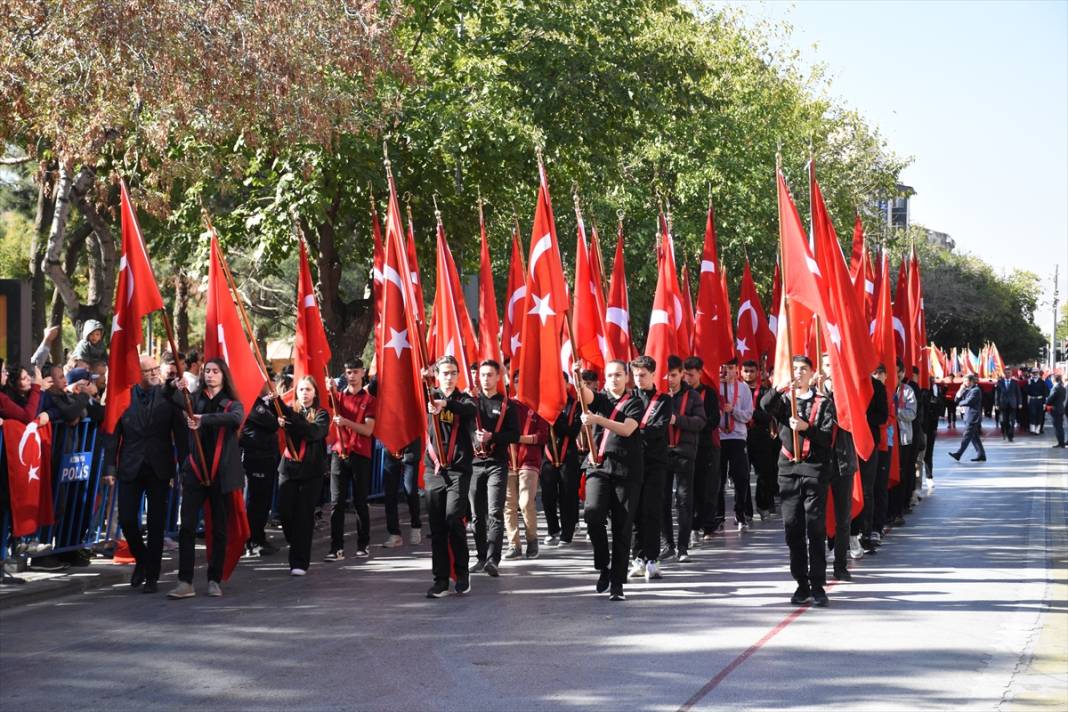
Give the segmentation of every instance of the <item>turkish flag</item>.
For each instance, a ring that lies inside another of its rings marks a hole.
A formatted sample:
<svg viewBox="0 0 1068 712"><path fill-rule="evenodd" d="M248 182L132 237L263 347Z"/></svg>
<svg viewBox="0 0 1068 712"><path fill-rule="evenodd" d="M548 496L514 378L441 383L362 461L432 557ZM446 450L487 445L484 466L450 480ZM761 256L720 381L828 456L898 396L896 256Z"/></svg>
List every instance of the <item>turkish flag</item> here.
<svg viewBox="0 0 1068 712"><path fill-rule="evenodd" d="M54 523L54 518L51 479L52 475L51 464L52 435L51 424L41 425L35 420L25 424L9 417L3 421L3 437L8 475L12 532L15 537L31 535L39 528Z"/></svg>
<svg viewBox="0 0 1068 712"><path fill-rule="evenodd" d="M468 391L473 384L471 383L469 350L464 340L461 311L466 315L466 307L463 303L462 296L453 289L454 284L459 284L458 275L454 280L455 268L440 219L437 225L437 272L436 289L428 338L428 355L431 362L449 354L457 359L458 367L457 388L462 391Z"/></svg>
<svg viewBox="0 0 1068 712"><path fill-rule="evenodd" d="M930 388L930 376L928 364L928 359L924 358L927 341L924 302L919 259L913 246L910 259L908 274L908 283L907 287L910 319L911 343L911 353L914 364L919 367L919 387L925 389Z"/></svg>
<svg viewBox="0 0 1068 712"><path fill-rule="evenodd" d="M302 238L299 242L299 263L296 310L296 330L293 350L294 384L307 374L316 381L320 405L332 415L326 388L326 378L328 366L332 356L314 290L305 243Z"/></svg>
<svg viewBox="0 0 1068 712"><path fill-rule="evenodd" d="M662 234L658 254L658 276L645 347L645 354L653 358L656 363L655 385L659 391L667 391L667 356L678 355L678 323L675 318L675 305L677 295L672 292L670 271L672 262L669 258L670 247L666 234Z"/></svg>
<svg viewBox="0 0 1068 712"><path fill-rule="evenodd" d="M908 278L905 259L903 257L898 272L898 280L896 286L893 303L893 326L897 341L897 355L903 362L906 381L912 377L912 335L909 326L911 322L908 293ZM886 364L888 369L894 367L890 364Z"/></svg>
<svg viewBox="0 0 1068 712"><path fill-rule="evenodd" d="M722 302L727 316L726 321L726 329L729 343L731 344L731 349L729 359L737 356L735 348L736 341L733 328L733 321L731 317L732 312L726 268L721 262L720 269L720 285L722 293Z"/></svg>
<svg viewBox="0 0 1068 712"><path fill-rule="evenodd" d="M371 209L371 214L373 241L373 263L372 274L373 282L374 324L373 329L375 341L375 369L381 358L382 301L383 281L382 271L384 262L384 250L379 217L372 198Z"/></svg>
<svg viewBox="0 0 1068 712"><path fill-rule="evenodd" d="M689 353L693 338L692 327L692 318L688 323L685 317L683 305L683 296L678 274L678 269L675 254L673 237L670 232L669 223L662 212L660 218L664 256L668 262L666 270L669 292L672 296L671 308L669 312L676 333L675 340L675 354L685 357ZM658 362L658 373L661 366Z"/></svg>
<svg viewBox="0 0 1068 712"><path fill-rule="evenodd" d="M163 309L163 301L150 264L140 229L124 181L120 180L120 200L122 243L111 337L105 401L105 411L102 427L105 433L113 432L119 419L130 403L130 388L141 381L141 374L138 349L144 344L142 319L151 312Z"/></svg>
<svg viewBox="0 0 1068 712"><path fill-rule="evenodd" d="M506 292L505 315L501 340L502 351L512 370L518 368L518 358L521 344L522 316L525 312L527 290L525 269L519 237L518 223L515 224L512 237L512 250Z"/></svg>
<svg viewBox="0 0 1068 712"><path fill-rule="evenodd" d="M761 358L772 351L775 339L771 333L751 273L750 263L746 257L740 291L735 334L735 349L739 360L751 359L759 363Z"/></svg>
<svg viewBox="0 0 1068 712"><path fill-rule="evenodd" d="M813 235L816 246L816 253L825 286L825 308L821 325L825 338L824 348L829 356L838 422L841 428L852 434L858 457L868 460L875 446L866 418L866 411L873 394L871 374L879 362L868 336L867 321L856 298L842 251L826 208L815 174L814 164L810 163L810 191L812 207Z"/></svg>
<svg viewBox="0 0 1068 712"><path fill-rule="evenodd" d="M569 308L569 296L564 279L546 175L539 161L539 185L527 271L527 299L524 312L520 316L522 327L522 348L519 358L519 382L516 397L548 422L553 422L562 410L566 402L561 333L565 326Z"/></svg>
<svg viewBox="0 0 1068 712"><path fill-rule="evenodd" d="M629 299L625 266L622 221L618 227L616 247L605 315L605 333L607 345L607 360L615 360L630 361L637 353L632 343L629 331Z"/></svg>
<svg viewBox="0 0 1068 712"><path fill-rule="evenodd" d="M479 209L479 218L481 245L480 254L478 312L479 310L478 361L492 359L499 363L503 360L499 338L500 326L493 281L493 271L487 235L484 222L482 207L480 202Z"/></svg>
<svg viewBox="0 0 1068 712"><path fill-rule="evenodd" d="M401 275L411 274L408 266L398 202L392 175L388 175L390 192L385 229L385 258L383 266L382 359L379 365L378 400L388 406L377 410L375 435L387 450L394 453L402 451L409 443L424 436L426 427L426 401L421 372L422 360L418 348L420 337L412 307L415 301L413 285Z"/></svg>
<svg viewBox="0 0 1068 712"><path fill-rule="evenodd" d="M858 274L862 273L862 269L867 258L864 229L859 212L855 216L851 255L849 267L851 280L855 280Z"/></svg>
<svg viewBox="0 0 1068 712"><path fill-rule="evenodd" d="M221 358L226 362L231 372L235 389L247 416L256 400L261 394L267 378L261 369L251 347L226 277L225 259L221 253L216 236L212 230L206 310L206 327L204 343L204 359Z"/></svg>
<svg viewBox="0 0 1068 712"><path fill-rule="evenodd" d="M682 353L676 354L684 359L693 353L693 342L695 330L695 318L694 305L691 292L689 272L687 266L682 265L679 284L682 303L683 318L682 333L687 334L688 338L685 344L679 343Z"/></svg>
<svg viewBox="0 0 1068 712"><path fill-rule="evenodd" d="M572 344L573 354L584 361L586 365L597 370L603 370L606 364L607 342L606 338L605 307L600 286L596 281L592 257L586 239L584 224L579 213L577 216L576 259L575 278L575 301L573 319L573 331L576 343Z"/></svg>
<svg viewBox="0 0 1068 712"><path fill-rule="evenodd" d="M704 362L702 380L708 387L718 387L720 366L732 358L734 353L734 343L731 331L731 312L720 280L721 270L719 259L713 209L710 201L707 212L705 234L700 267L692 353L700 356Z"/></svg>
<svg viewBox="0 0 1068 712"><path fill-rule="evenodd" d="M426 317L424 292L422 286L414 233L414 228L410 206L406 205L407 217L406 250L406 262L409 278L410 293L414 298L413 314L418 323L423 323Z"/></svg>
<svg viewBox="0 0 1068 712"><path fill-rule="evenodd" d="M781 275L779 262L777 258L774 270L772 292L768 312L768 325L771 338L769 352L769 359L774 363L774 355L776 351L778 330L779 313L782 287L781 282Z"/></svg>
<svg viewBox="0 0 1068 712"><path fill-rule="evenodd" d="M791 354L812 354L809 337L813 316L823 311L821 275L797 210L782 173L777 170L778 208L782 264L781 268L784 303L788 304L790 322L788 326Z"/></svg>
<svg viewBox="0 0 1068 712"><path fill-rule="evenodd" d="M897 465L899 454L897 431L896 409L894 399L897 389L897 373L896 369L897 349L895 337L895 327L890 296L890 284L889 265L887 256L884 252L881 258L881 277L879 281L875 318L870 327L874 349L886 371L885 385L888 398L888 416L887 425L893 428L893 438L889 437L885 427L882 432L887 445L893 447L892 461L889 476L891 486L900 482L900 470Z"/></svg>

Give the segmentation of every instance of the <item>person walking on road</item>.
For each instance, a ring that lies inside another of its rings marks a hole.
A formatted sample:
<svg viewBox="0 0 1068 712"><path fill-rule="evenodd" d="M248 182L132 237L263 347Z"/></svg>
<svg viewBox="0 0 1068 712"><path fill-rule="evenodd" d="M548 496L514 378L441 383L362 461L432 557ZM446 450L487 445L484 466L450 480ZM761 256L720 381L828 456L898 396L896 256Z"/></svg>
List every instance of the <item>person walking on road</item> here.
<svg viewBox="0 0 1068 712"><path fill-rule="evenodd" d="M981 462L986 461L985 451L981 439L982 416L981 403L981 392L978 386L978 377L973 374L967 377L964 386L959 392L957 398L957 405L964 409L963 423L966 428L958 451L949 453L955 460L959 461L969 445L973 445L977 451L977 457L973 458L972 462Z"/></svg>
<svg viewBox="0 0 1068 712"><path fill-rule="evenodd" d="M1060 448L1065 448L1066 444L1065 439L1064 421L1066 404L1066 389L1061 375L1054 375L1054 384L1050 394L1046 401L1046 408L1050 412L1057 441L1053 447Z"/></svg>

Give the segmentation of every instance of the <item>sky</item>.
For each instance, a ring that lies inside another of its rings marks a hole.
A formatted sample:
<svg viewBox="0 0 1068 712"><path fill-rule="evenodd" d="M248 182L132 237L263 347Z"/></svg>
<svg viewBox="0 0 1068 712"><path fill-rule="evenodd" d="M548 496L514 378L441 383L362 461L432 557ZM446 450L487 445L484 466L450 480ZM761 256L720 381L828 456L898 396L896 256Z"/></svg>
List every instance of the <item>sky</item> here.
<svg viewBox="0 0 1068 712"><path fill-rule="evenodd" d="M1053 268L1060 264L1060 304L1068 297L1068 21L1068 0L998 2L801 0L793 1L710 2L742 9L750 20L786 21L794 27L787 45L800 51L804 64L825 63L831 82L830 94L858 111L881 132L893 153L914 159L899 178L917 191L911 204L911 221L952 236L959 252L975 254L1005 273L1017 267L1035 272L1044 281L1036 321L1047 335L1052 325Z"/></svg>

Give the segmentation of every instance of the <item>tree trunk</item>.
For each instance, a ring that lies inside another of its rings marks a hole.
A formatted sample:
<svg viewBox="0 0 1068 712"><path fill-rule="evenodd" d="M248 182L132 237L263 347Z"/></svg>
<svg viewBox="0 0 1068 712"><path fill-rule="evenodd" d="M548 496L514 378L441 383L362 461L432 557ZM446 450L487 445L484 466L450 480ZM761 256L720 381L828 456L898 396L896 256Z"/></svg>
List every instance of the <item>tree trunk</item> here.
<svg viewBox="0 0 1068 712"><path fill-rule="evenodd" d="M43 333L45 326L46 297L45 292L45 276L42 262L46 251L48 232L53 219L55 179L46 162L42 161L39 165L37 178L38 188L38 199L34 227L34 231L29 250L29 270L31 277L31 319L32 331L35 335Z"/></svg>
<svg viewBox="0 0 1068 712"><path fill-rule="evenodd" d="M177 349L185 354L189 349L189 318L188 314L189 298L189 281L183 271L179 270L174 278L175 284L175 293L173 317Z"/></svg>
<svg viewBox="0 0 1068 712"><path fill-rule="evenodd" d="M87 224L82 224L70 233L63 259L62 267L66 274L73 274L77 268L80 253L91 230ZM48 322L48 326L61 326L65 310L65 302L62 298L57 287L53 291L50 313ZM64 345L61 338L57 338L53 343L51 351L51 359L53 363L65 363ZM71 318L75 325L75 339L80 338L80 325L85 318L80 319L77 311L72 311ZM74 345L68 345L68 350L72 349Z"/></svg>
<svg viewBox="0 0 1068 712"><path fill-rule="evenodd" d="M86 301L87 305L95 305L100 313L107 314L110 310L111 299L113 298L116 278L116 243L110 227L100 214L86 192L79 191L76 186L71 193L72 199L93 231L93 250L89 251L90 259L89 284ZM87 192L91 186L92 182L88 180L85 186Z"/></svg>
<svg viewBox="0 0 1068 712"><path fill-rule="evenodd" d="M72 181L68 167L61 162L59 168L54 213L44 263L44 270L52 280L65 307L69 310L76 329L80 328L82 305L70 277L74 267L69 271L65 270L60 258L64 251L64 244L66 240L66 228L72 202L72 191L76 195L84 195L95 176L90 168L84 166Z"/></svg>

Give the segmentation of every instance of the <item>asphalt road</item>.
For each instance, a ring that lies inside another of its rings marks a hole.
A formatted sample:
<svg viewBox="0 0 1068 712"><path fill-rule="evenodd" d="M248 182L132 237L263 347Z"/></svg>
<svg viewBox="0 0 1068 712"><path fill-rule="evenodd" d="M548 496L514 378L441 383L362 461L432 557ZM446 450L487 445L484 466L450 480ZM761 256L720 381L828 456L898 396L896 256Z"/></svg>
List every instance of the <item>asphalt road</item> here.
<svg viewBox="0 0 1068 712"><path fill-rule="evenodd" d="M952 442L939 439L936 462L937 487L877 554L854 564L854 581L833 586L829 609L796 608L787 602L792 590L779 518L756 524L747 535L730 531L713 544L693 551L693 563L666 565L663 581L628 585L625 603L612 603L592 590L595 579L588 545L546 551L535 561L506 562L499 580L476 575L470 596L425 600L429 579L429 545L393 553L376 546L368 560L314 565L305 579L289 578L281 556L268 563L242 564L220 599L201 596L177 602L114 588L0 612L0 708L7 710L73 709L212 709L529 710L826 709L872 710L1062 708L1068 699L1068 649L1064 533L1068 486L1068 456L1042 440L1020 437L1011 447L988 439L988 463L954 463L945 455Z"/></svg>

